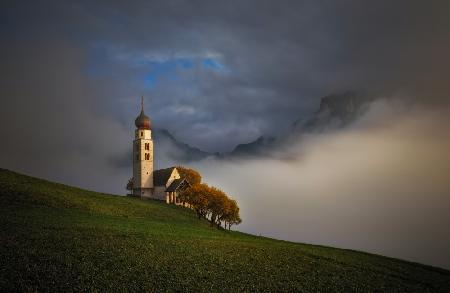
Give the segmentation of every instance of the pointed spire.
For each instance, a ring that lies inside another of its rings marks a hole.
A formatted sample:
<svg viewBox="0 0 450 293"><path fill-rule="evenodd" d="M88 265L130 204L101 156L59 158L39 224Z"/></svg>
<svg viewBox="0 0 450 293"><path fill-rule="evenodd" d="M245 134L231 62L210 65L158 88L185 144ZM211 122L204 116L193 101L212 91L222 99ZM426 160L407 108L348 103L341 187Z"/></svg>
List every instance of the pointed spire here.
<svg viewBox="0 0 450 293"><path fill-rule="evenodd" d="M144 110L144 99L142 95L141 97L141 110L140 115L136 118L135 123L136 127L140 129L150 129L151 123L149 117L145 115Z"/></svg>

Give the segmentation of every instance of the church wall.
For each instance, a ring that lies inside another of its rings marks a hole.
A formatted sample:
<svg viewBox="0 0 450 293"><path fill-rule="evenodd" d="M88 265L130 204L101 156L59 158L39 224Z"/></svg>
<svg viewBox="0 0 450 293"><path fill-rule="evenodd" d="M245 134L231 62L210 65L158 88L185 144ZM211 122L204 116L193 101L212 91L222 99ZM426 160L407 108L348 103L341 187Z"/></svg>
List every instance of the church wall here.
<svg viewBox="0 0 450 293"><path fill-rule="evenodd" d="M181 178L181 177L177 169L175 168L174 168L171 175L168 180L166 184L166 187L169 187L174 180L177 179Z"/></svg>
<svg viewBox="0 0 450 293"><path fill-rule="evenodd" d="M143 188L139 189L135 189L135 193L134 194L139 197L144 198L152 198L153 192L153 190L149 188Z"/></svg>
<svg viewBox="0 0 450 293"><path fill-rule="evenodd" d="M159 187L151 188L137 188L133 190L133 196L134 196L146 199L152 199L164 201L166 200L166 196L165 187L163 186L157 186Z"/></svg>
<svg viewBox="0 0 450 293"><path fill-rule="evenodd" d="M133 143L133 170L134 184L135 188L153 188L153 142L151 139L151 130L143 129L136 129L135 134L135 139ZM148 144L149 148L145 149L146 144Z"/></svg>
<svg viewBox="0 0 450 293"><path fill-rule="evenodd" d="M154 193L152 197L155 199L161 200L165 201L166 199L166 191L165 193L166 187L164 186L156 186L154 189Z"/></svg>
<svg viewBox="0 0 450 293"><path fill-rule="evenodd" d="M135 132L135 140L142 139L151 140L151 130L147 129L136 129Z"/></svg>

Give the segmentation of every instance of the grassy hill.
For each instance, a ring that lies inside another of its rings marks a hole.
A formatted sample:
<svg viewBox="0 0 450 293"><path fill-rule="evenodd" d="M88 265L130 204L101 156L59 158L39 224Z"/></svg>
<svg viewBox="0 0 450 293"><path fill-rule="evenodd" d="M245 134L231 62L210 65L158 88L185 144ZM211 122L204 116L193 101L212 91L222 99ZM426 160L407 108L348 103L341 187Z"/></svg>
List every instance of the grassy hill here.
<svg viewBox="0 0 450 293"><path fill-rule="evenodd" d="M58 184L0 169L0 291L127 291L259 291L377 291L384 290L410 292L450 291L450 271L360 252L275 240L236 232L220 231L210 228L207 222L197 219L192 211L161 203L98 193Z"/></svg>

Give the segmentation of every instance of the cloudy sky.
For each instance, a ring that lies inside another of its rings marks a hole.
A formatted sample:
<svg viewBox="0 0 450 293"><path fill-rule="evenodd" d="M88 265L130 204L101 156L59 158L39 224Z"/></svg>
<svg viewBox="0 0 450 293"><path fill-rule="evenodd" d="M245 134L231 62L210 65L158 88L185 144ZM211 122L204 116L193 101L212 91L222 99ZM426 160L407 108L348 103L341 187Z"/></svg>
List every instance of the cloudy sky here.
<svg viewBox="0 0 450 293"><path fill-rule="evenodd" d="M310 159L298 160L293 169L277 164L265 174L277 171L279 194L286 194L298 190L296 185L285 188L282 178L296 170L310 179L308 189L330 197L332 189L314 189L314 179L328 169L320 154L324 147L340 142L349 153L336 152L331 161L338 168L354 161L340 161L335 158L350 156L353 148L373 150L367 142L382 146L384 151L375 155L380 163L396 154L397 165L379 165L373 170L373 161L358 160L355 169L347 168L345 174L370 170L367 179L409 162L416 173L401 168L390 175L403 177L398 187L392 179L383 192L388 196L397 192L406 195L407 178L422 175L422 192L440 199L431 204L428 213L444 198L444 207L448 207L450 188L446 184L446 169L440 165L436 169L439 174L428 179L425 168L433 168L429 160L411 160L424 155L423 148L437 156L432 162L450 163L450 159L442 147L447 145L448 113L448 100L450 89L450 5L447 1L303 1L0 1L0 118L0 166L38 176L96 190L121 194L131 171L130 165L116 163L129 153L133 132L133 122L139 110L139 96L145 95L145 109L155 127L168 129L179 140L207 151L224 152L232 149L238 144L252 141L261 135L275 136L287 131L293 121L317 111L321 96L351 90L379 97L384 101L383 112L370 111L370 124L378 129L357 126L349 132L308 139L291 150L296 158L300 149L310 149L300 154ZM244 205L244 223L255 223L256 212L246 203L260 190L245 189L245 185L224 180L234 167L227 168L200 161L198 167L210 173L205 176L225 190L236 194ZM334 242L332 237L301 238L310 232L290 234L287 224L296 220L280 219L277 227L263 231L258 225L246 226L248 231L268 233L284 239L307 240L384 253L399 257L398 251L391 252L350 241ZM440 262L437 256L419 255L419 248L402 257L450 267L450 260ZM242 162L242 176L249 177L269 161ZM353 195L380 182L361 179L357 189L347 191ZM269 206L269 195L261 199L261 206ZM400 146L406 148L418 145L409 152L398 151ZM327 210L317 201L317 214ZM429 184L439 177L437 191ZM333 186L331 177L323 176Z"/></svg>

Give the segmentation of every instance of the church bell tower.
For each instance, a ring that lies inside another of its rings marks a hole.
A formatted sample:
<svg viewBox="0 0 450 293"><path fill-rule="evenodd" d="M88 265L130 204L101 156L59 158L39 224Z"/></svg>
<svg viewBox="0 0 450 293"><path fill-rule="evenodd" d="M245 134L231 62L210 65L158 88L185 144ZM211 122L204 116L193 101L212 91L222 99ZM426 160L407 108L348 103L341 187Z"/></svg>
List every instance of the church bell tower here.
<svg viewBox="0 0 450 293"><path fill-rule="evenodd" d="M151 135L151 123L149 117L144 114L144 109L143 96L141 99L141 110L140 115L136 118L135 123L136 128L135 133L135 138L133 142L133 176L134 180L133 187L133 195L141 197L151 197L154 191L153 172L153 141Z"/></svg>

